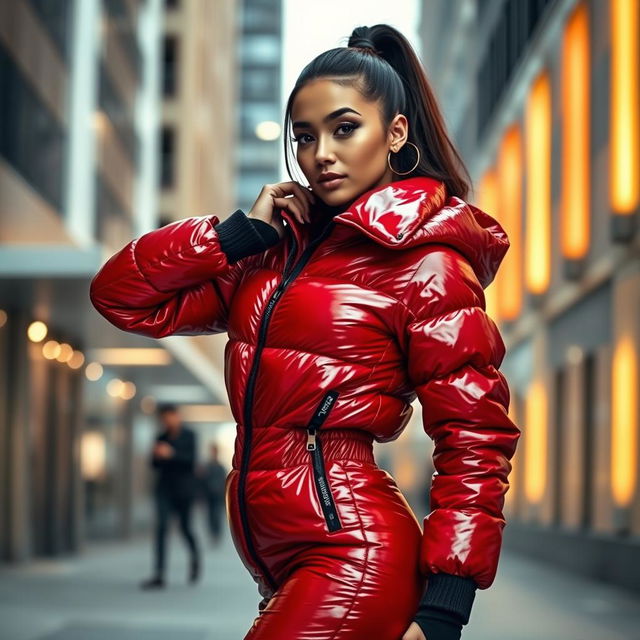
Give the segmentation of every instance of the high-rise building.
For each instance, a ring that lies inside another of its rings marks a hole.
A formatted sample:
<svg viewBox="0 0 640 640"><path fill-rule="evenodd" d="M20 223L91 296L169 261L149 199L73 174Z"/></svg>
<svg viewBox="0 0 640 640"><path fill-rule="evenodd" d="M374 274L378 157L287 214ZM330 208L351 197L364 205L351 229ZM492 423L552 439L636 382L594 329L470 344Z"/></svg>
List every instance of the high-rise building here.
<svg viewBox="0 0 640 640"><path fill-rule="evenodd" d="M281 0L243 0L239 27L242 37L238 41L238 50L241 83L239 95L239 127L237 169L237 205L248 213L264 185L279 181L279 164L281 143L282 111L281 103L282 13Z"/></svg>

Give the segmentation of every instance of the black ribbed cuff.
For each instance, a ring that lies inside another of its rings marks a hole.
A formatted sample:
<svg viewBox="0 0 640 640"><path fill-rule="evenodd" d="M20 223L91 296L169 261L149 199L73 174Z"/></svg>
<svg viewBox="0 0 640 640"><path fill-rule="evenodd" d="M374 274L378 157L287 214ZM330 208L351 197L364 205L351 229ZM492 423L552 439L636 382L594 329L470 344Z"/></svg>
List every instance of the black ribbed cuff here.
<svg viewBox="0 0 640 640"><path fill-rule="evenodd" d="M265 251L268 247L263 237L263 234L258 231L252 221L241 209L237 209L234 213L214 227L218 235L221 248L226 255L229 263L233 263L245 257ZM274 234L278 235L277 231L273 228Z"/></svg>
<svg viewBox="0 0 640 640"><path fill-rule="evenodd" d="M456 617L446 612L437 610L426 613L420 613L414 619L428 640L460 640L462 631L462 623L458 621Z"/></svg>
<svg viewBox="0 0 640 640"><path fill-rule="evenodd" d="M429 576L427 588L420 602L419 615L427 615L431 612L447 612L458 618L463 625L468 623L478 584L472 578L443 573L436 573Z"/></svg>
<svg viewBox="0 0 640 640"><path fill-rule="evenodd" d="M276 229L270 224L264 221L253 218L249 218L250 221L261 236L267 247L277 244L280 239L280 237Z"/></svg>

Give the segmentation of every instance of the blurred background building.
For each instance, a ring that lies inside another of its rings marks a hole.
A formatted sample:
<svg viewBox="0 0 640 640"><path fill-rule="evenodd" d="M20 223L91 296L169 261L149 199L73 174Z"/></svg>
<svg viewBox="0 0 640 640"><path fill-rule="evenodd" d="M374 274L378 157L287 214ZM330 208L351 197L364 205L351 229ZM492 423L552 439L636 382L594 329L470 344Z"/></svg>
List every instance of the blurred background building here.
<svg viewBox="0 0 640 640"><path fill-rule="evenodd" d="M640 102L638 64L640 60L640 4L632 0L596 0L475 1L425 2L422 28L425 64L449 121L450 129L475 179L477 204L500 219L512 242L496 281L486 290L489 313L501 326L508 350L502 369L512 390L511 410L523 433L514 461L512 488L507 495L506 546L590 575L640 589L639 573L628 568L640 566L640 492L638 488L638 354L640 350L640 274L638 221L640 197Z"/></svg>
<svg viewBox="0 0 640 640"><path fill-rule="evenodd" d="M318 52L344 44L353 26L378 22L374 8L350 2L337 12L279 0L93 0L0 2L0 470L0 559L13 562L77 551L87 539L128 536L149 525L147 456L155 426L152 412L157 400L179 403L186 421L198 430L202 447L216 437L228 462L234 433L223 380L224 336L176 337L155 341L119 332L93 311L88 298L88 283L104 260L133 237L175 219L212 213L223 219L238 206L248 212L264 183L287 179L282 167L282 106L300 70ZM503 332L508 352L502 367L512 391L511 412L522 432L507 499L506 547L638 590L640 577L627 567L640 565L640 492L638 488L638 355L640 343L639 126L640 3L631 0L431 0L406 4L389 22L407 34L422 58L455 141L475 181L470 199L502 222L512 243L496 281L487 290L487 309ZM420 518L426 513L431 450L415 409L414 419L396 443L377 447L379 462L393 473Z"/></svg>
<svg viewBox="0 0 640 640"><path fill-rule="evenodd" d="M118 331L97 315L88 298L88 283L105 259L134 237L171 219L214 212L223 218L234 209L233 148L236 94L236 8L234 2L136 0L0 1L0 13L0 347L0 560L16 561L77 551L88 538L125 537L149 524L147 459L156 424L152 413L157 400L184 404L184 419L203 431L203 450L212 428L229 420L218 342L182 336L159 342Z"/></svg>

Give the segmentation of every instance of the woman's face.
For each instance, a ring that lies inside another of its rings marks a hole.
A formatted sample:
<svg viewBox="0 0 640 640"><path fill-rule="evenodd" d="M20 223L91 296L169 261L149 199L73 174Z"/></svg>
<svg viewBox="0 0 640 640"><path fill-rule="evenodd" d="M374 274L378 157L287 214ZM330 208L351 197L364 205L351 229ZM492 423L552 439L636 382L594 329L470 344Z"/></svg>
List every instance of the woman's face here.
<svg viewBox="0 0 640 640"><path fill-rule="evenodd" d="M397 113L390 126L388 133L384 131L378 102L367 102L355 88L341 85L324 78L314 80L299 90L292 105L291 116L293 133L297 143L297 160L314 193L329 206L347 206L366 191L400 178L387 166L387 155L390 149L398 151L407 139L408 130L406 116ZM345 176L337 181L323 183L320 179L322 174L329 172Z"/></svg>

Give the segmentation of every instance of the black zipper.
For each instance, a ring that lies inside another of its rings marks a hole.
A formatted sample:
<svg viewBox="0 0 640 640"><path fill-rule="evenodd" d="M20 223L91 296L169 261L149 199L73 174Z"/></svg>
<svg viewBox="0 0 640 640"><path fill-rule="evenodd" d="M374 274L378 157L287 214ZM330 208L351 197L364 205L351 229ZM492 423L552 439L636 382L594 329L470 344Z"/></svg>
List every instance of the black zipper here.
<svg viewBox="0 0 640 640"><path fill-rule="evenodd" d="M238 485L238 498L241 521L248 550L254 561L261 570L273 591L277 588L275 580L257 553L252 540L247 514L245 489L247 472L250 458L252 437L251 413L255 383L257 376L261 354L266 337L269 321L274 308L287 286L295 279L323 239L327 237L335 225L335 221L330 221L319 236L308 245L302 254L300 259L287 275L288 270L297 252L297 246L295 235L291 233L292 246L283 271L283 279L270 297L265 309L258 332L258 342L247 384L244 407L244 414L245 434L242 459Z"/></svg>
<svg viewBox="0 0 640 640"><path fill-rule="evenodd" d="M337 391L328 391L322 399L307 428L307 450L310 451L314 475L314 480L318 496L327 526L330 532L338 531L342 527L326 473L321 443L317 432L333 407L339 394Z"/></svg>

